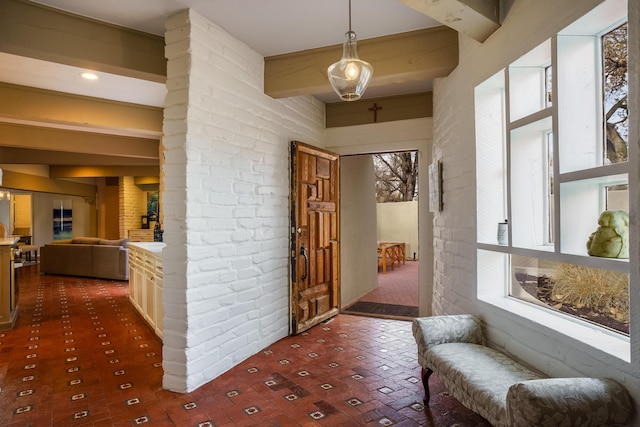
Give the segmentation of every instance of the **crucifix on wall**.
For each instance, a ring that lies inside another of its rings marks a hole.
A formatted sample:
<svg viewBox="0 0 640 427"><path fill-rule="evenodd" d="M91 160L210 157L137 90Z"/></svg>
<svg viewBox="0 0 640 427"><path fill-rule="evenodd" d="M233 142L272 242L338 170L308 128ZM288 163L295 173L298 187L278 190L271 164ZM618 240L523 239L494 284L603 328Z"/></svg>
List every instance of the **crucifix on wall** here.
<svg viewBox="0 0 640 427"><path fill-rule="evenodd" d="M375 104L374 102L373 107L372 107L367 110L372 111L373 111L374 115L374 123L378 122L377 121L377 111L382 109L384 107L378 107L376 102Z"/></svg>

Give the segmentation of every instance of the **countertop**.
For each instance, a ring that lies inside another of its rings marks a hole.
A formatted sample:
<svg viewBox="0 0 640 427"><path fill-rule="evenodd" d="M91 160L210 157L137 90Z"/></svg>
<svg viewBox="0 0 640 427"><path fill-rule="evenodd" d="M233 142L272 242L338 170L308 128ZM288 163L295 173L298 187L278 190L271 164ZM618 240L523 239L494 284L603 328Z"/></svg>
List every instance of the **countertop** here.
<svg viewBox="0 0 640 427"><path fill-rule="evenodd" d="M128 247L134 247L150 252L158 254L162 254L162 249L167 245L162 242L128 242Z"/></svg>
<svg viewBox="0 0 640 427"><path fill-rule="evenodd" d="M13 236L7 236L9 237L1 238L0 239L0 246L10 246L16 243L19 239L19 237Z"/></svg>

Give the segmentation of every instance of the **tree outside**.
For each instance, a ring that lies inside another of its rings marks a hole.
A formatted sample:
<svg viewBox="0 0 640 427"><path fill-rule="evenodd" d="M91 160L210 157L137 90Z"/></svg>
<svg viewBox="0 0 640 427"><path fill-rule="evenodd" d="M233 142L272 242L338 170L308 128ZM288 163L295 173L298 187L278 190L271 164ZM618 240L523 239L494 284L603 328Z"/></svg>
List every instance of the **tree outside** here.
<svg viewBox="0 0 640 427"><path fill-rule="evenodd" d="M628 96L627 43L627 31L628 25L625 23L604 35L602 39L603 50L604 84L604 107L606 142L606 157L610 163L615 163L627 161L628 138L628 105L627 100Z"/></svg>
<svg viewBox="0 0 640 427"><path fill-rule="evenodd" d="M376 177L376 199L378 203L412 201L417 200L418 196L418 160L417 151L411 152L389 153L373 155L374 170Z"/></svg>

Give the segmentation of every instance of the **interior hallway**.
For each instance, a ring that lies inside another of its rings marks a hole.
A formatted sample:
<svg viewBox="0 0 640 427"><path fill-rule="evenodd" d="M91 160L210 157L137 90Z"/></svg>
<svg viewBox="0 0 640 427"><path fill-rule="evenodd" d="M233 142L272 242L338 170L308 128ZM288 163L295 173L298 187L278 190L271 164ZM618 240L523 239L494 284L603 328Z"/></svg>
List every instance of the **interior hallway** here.
<svg viewBox="0 0 640 427"><path fill-rule="evenodd" d="M482 418L466 409L445 393L436 376L432 376L432 403L429 411L422 406L423 393L410 322L341 315L300 335L283 339L190 394L179 394L162 390L162 347L160 341L141 319L127 299L128 282L40 275L36 264L19 269L20 313L15 330L0 331L0 426L136 426L355 426L360 425L443 426L490 426Z"/></svg>

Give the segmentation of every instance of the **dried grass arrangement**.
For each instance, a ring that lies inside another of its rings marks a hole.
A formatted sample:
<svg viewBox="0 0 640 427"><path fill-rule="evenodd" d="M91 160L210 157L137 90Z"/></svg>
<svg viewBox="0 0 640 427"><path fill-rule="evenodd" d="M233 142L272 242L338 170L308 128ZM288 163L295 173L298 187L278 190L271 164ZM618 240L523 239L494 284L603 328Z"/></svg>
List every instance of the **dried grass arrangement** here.
<svg viewBox="0 0 640 427"><path fill-rule="evenodd" d="M560 264L553 279L553 287L551 293L551 299L561 304L568 304L578 308L589 308L598 314L603 315L624 323L629 323L629 280L627 274L571 264Z"/></svg>

